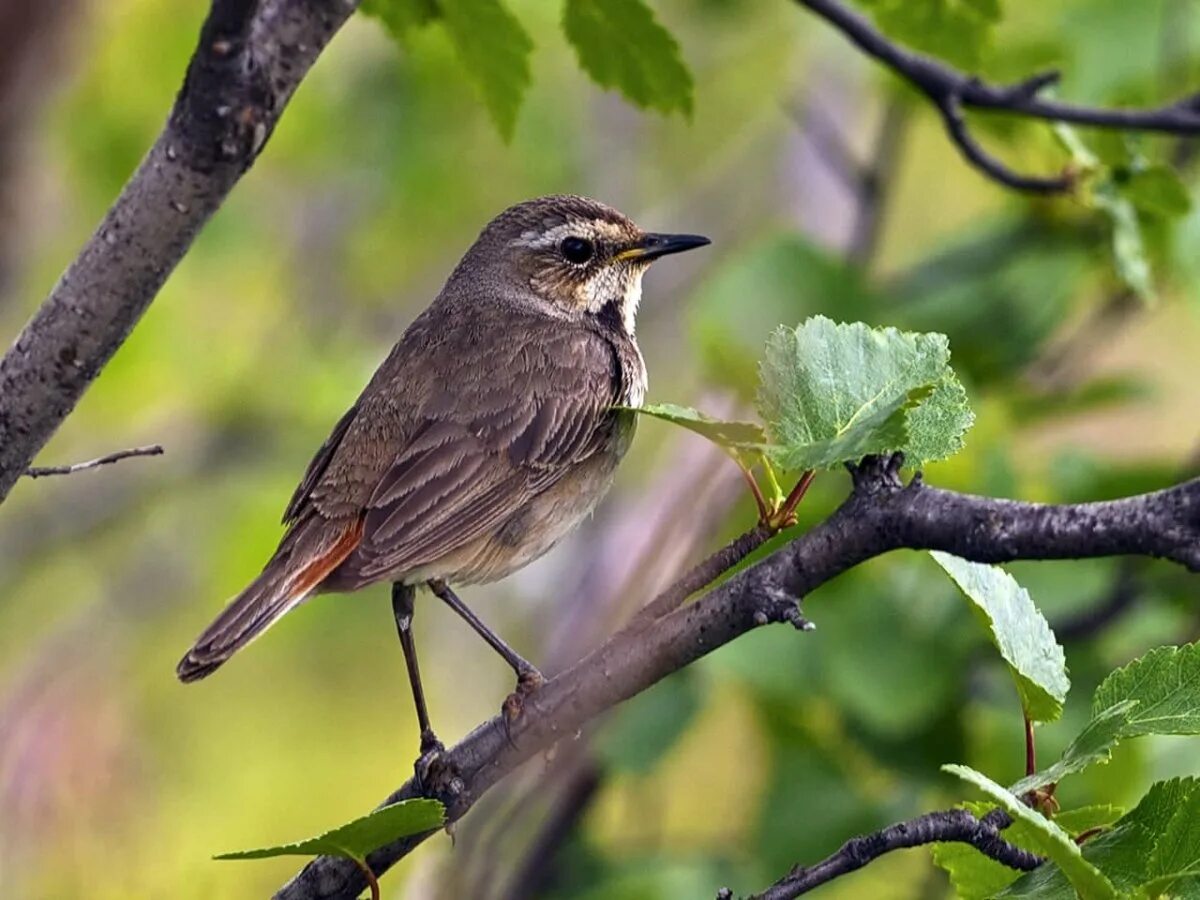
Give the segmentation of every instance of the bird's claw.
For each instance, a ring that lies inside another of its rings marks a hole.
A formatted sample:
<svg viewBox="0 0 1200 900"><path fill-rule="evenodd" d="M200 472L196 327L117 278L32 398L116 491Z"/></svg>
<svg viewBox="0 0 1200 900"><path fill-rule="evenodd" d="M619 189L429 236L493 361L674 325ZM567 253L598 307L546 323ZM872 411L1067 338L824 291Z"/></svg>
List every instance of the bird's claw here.
<svg viewBox="0 0 1200 900"><path fill-rule="evenodd" d="M426 795L437 790L439 785L445 781L448 774L454 774L444 760L445 747L431 730L426 730L421 734L420 755L414 763L414 775L420 794Z"/></svg>
<svg viewBox="0 0 1200 900"><path fill-rule="evenodd" d="M502 712L506 738L510 746L516 749L511 730L512 725L521 715L525 707L526 700L534 695L547 681L537 668L531 667L519 672L516 689L508 695L502 705Z"/></svg>

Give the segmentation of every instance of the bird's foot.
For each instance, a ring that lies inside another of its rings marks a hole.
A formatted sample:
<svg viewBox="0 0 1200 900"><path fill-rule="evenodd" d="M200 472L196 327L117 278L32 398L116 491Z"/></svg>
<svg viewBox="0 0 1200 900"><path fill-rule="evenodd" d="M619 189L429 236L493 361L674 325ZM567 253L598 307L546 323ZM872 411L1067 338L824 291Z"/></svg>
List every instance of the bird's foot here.
<svg viewBox="0 0 1200 900"><path fill-rule="evenodd" d="M529 698L533 697L546 682L545 678L536 667L530 666L519 671L516 688L505 700L502 705L502 709L506 738L511 747L517 748L512 736L512 726L521 715Z"/></svg>
<svg viewBox="0 0 1200 900"><path fill-rule="evenodd" d="M431 729L426 729L421 733L420 754L414 764L414 775L420 794L428 796L436 794L454 775L453 766L446 763L444 757L445 747Z"/></svg>

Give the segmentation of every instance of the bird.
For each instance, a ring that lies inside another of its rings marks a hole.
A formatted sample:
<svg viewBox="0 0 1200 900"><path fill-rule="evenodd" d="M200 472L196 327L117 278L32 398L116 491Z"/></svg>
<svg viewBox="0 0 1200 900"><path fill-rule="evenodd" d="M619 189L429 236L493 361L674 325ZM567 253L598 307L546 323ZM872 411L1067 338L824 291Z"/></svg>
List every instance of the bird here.
<svg viewBox="0 0 1200 900"><path fill-rule="evenodd" d="M285 614L317 593L351 592L379 582L390 583L393 612L415 704L423 755L441 746L430 724L412 632L415 591L425 585L471 625L517 674L516 700L541 686L542 674L482 622L459 598L453 587L496 582L545 554L584 519L606 493L630 444L647 387L646 367L634 333L644 274L655 259L710 244L706 236L645 232L616 209L580 195L552 195L514 204L489 222L456 266L434 300L411 324L315 454L284 512L285 534L262 571L207 627L177 665L177 677L185 683L205 678Z"/></svg>

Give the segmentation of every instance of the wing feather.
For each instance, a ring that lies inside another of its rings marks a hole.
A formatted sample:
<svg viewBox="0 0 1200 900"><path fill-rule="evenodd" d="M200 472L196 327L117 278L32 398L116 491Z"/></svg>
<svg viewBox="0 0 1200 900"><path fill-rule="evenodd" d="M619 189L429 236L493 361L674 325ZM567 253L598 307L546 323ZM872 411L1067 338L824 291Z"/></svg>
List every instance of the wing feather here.
<svg viewBox="0 0 1200 900"><path fill-rule="evenodd" d="M419 569L464 547L500 526L506 519L604 445L612 415L607 410L616 400L620 377L614 352L602 337L578 331L565 335L534 336L507 350L508 357L495 361L509 370L505 379L485 378L483 384L449 383L425 405L423 423L378 483L367 506L363 541L347 564L362 583L393 573Z"/></svg>

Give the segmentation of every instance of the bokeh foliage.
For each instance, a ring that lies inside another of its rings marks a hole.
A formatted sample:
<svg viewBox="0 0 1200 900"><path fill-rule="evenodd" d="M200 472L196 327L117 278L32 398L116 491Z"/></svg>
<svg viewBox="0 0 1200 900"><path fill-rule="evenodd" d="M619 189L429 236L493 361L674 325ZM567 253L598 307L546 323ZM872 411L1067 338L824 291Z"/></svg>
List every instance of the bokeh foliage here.
<svg viewBox="0 0 1200 900"><path fill-rule="evenodd" d="M501 7L527 39L510 76L485 93L451 20L406 24L400 50L374 20L356 16L303 86L259 163L205 232L131 338L43 456L50 463L158 440L168 454L61 481L23 484L0 514L0 879L16 897L262 897L292 873L294 860L239 866L211 862L212 852L320 830L370 809L407 773L416 733L383 589L315 600L204 685L183 689L170 675L176 658L219 605L257 571L278 538L277 517L311 452L489 215L525 196L571 190L608 200L650 227L709 233L713 252L650 275L639 331L656 399L696 403L720 390L752 403L761 348L774 328L815 315L946 335L978 420L961 453L926 474L944 487L1042 500L1090 500L1164 486L1184 475L1196 438L1198 214L1192 149L1168 138L1078 134L1098 163L1088 196L1030 200L992 186L959 160L931 110L792 3L668 0L646 4L676 43L692 87L637 97L615 49L571 39L572 26L610 5L512 0ZM601 788L553 870L546 897L653 898L709 895L718 884L755 889L863 831L960 799L964 788L938 768L956 760L1009 785L1022 776L1022 724L1013 683L953 585L927 556L901 552L846 574L807 600L816 634L771 628L750 634L632 702L600 732ZM17 199L22 267L0 310L4 334L13 334L91 229L163 122L206 7L197 0L117 0L79 7L59 69L59 89L30 130ZM1199 85L1197 20L1185 1L863 2L884 29L912 29L916 9L927 49L996 78L1019 78L1047 64L1062 67L1062 94L1089 103L1156 102ZM1108 672L1152 647L1196 636L1195 584L1170 565L1097 561L1011 566L1063 640L1075 698L1088 696ZM553 652L550 635L607 524L666 479L693 438L646 420L610 500L580 536L505 584L467 592L483 616L535 660ZM881 245L868 261L846 262L844 247L856 206L788 110L823 103L859 157L869 159L884 108L900 110L905 135L880 213ZM432 708L444 738L455 738L492 712L509 688L509 673L443 611L423 603L417 621ZM1118 744L1110 761L1063 783L1064 808L1108 803L1130 809L1151 783L1193 771L1189 738L1152 736ZM919 853L891 858L823 892L832 896L947 896L948 882ZM1045 124L973 116L990 147L1030 171L1056 172L1072 155ZM395 896L432 882L454 897L467 836L454 853L438 838L386 879ZM1135 301L1113 246L1133 216L1157 305ZM1042 765L1049 765L1090 719L1086 703L1067 701L1061 722L1038 729ZM837 473L819 477L801 510L801 529L834 507L847 486ZM701 543L712 547L753 522L744 500ZM1106 183L1129 203L1120 214L1093 201ZM690 118L637 111L622 96L659 109L691 110ZM434 12L500 4L438 0Z"/></svg>

